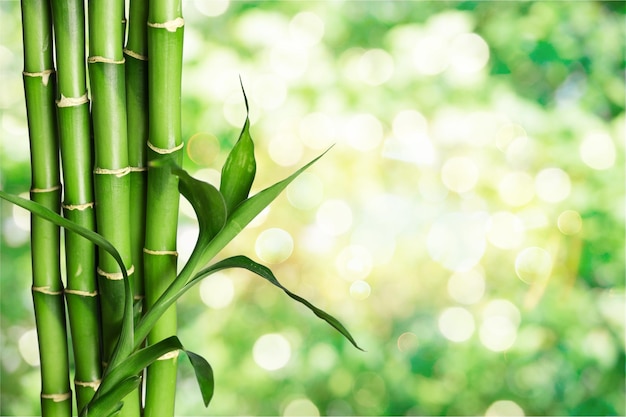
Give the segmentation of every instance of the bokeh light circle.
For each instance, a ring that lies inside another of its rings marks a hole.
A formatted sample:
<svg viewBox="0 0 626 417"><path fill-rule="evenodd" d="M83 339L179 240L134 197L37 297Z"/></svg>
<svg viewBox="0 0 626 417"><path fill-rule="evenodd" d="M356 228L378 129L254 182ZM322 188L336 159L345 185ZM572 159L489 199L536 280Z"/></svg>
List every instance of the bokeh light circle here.
<svg viewBox="0 0 626 417"><path fill-rule="evenodd" d="M528 284L547 279L551 274L553 262L550 254L545 249L538 247L530 247L521 251L517 256L515 262L515 270L518 277L523 281Z"/></svg>
<svg viewBox="0 0 626 417"><path fill-rule="evenodd" d="M336 134L336 125L333 119L327 114L319 112L314 112L308 114L301 118L298 128L299 136L304 145L312 149L321 150L328 148L335 140Z"/></svg>
<svg viewBox="0 0 626 417"><path fill-rule="evenodd" d="M564 200L569 196L571 189L571 183L569 175L566 172L559 168L547 168L540 171L535 178L535 188L537 196L542 200L551 203L556 203Z"/></svg>
<svg viewBox="0 0 626 417"><path fill-rule="evenodd" d="M336 257L336 267L341 277L348 281L365 280L372 271L373 263L372 256L369 250L359 245L350 245L342 250Z"/></svg>
<svg viewBox="0 0 626 417"><path fill-rule="evenodd" d="M449 190L459 193L468 192L474 188L479 178L479 170L473 160L467 157L454 157L447 160L444 164L441 171L442 181Z"/></svg>
<svg viewBox="0 0 626 417"><path fill-rule="evenodd" d="M574 235L580 232L582 228L582 219L580 215L577 211L571 210L564 210L559 216L557 220L557 224L559 229L563 234L568 235Z"/></svg>
<svg viewBox="0 0 626 417"><path fill-rule="evenodd" d="M524 411L518 404L513 401L507 400L500 400L496 401L489 406L485 413L485 417L524 417L525 415Z"/></svg>
<svg viewBox="0 0 626 417"><path fill-rule="evenodd" d="M303 210L312 209L320 205L322 201L324 193L324 187L323 183L317 175L308 172L304 172L289 185L286 191L287 197L290 203L295 207Z"/></svg>
<svg viewBox="0 0 626 417"><path fill-rule="evenodd" d="M318 209L316 215L316 222L326 233L332 236L338 236L350 230L352 223L352 211L349 205L344 200L332 199L324 202Z"/></svg>
<svg viewBox="0 0 626 417"><path fill-rule="evenodd" d="M364 152L372 150L378 147L382 141L383 137L383 128L381 122L374 115L367 113L363 113L351 117L345 125L343 130L344 136L348 144L355 149Z"/></svg>
<svg viewBox="0 0 626 417"><path fill-rule="evenodd" d="M416 334L412 332L405 332L398 337L397 342L397 347L399 351L404 353L411 352L416 350L419 344L418 338Z"/></svg>
<svg viewBox="0 0 626 417"><path fill-rule="evenodd" d="M468 340L473 335L475 328L475 323L472 314L466 309L462 307L451 307L444 310L440 315L438 321L438 327L441 333L449 340L455 342L462 342Z"/></svg>
<svg viewBox="0 0 626 417"><path fill-rule="evenodd" d="M274 333L266 334L258 338L253 347L253 358L255 363L262 368L266 370L273 371L280 369L287 365L291 357L291 346L288 340L280 334Z"/></svg>
<svg viewBox="0 0 626 417"><path fill-rule="evenodd" d="M292 236L285 230L278 228L272 228L261 232L257 238L255 245L255 250L258 256L265 262L272 264L277 264L283 262L289 258L292 253L294 245Z"/></svg>
<svg viewBox="0 0 626 417"><path fill-rule="evenodd" d="M30 329L22 334L19 338L18 342L18 346L19 352L24 361L31 366L39 366L40 364L39 348L38 344L37 331L34 329Z"/></svg>
<svg viewBox="0 0 626 417"><path fill-rule="evenodd" d="M394 63L393 59L389 53L381 49L372 49L363 53L359 59L356 66L358 78L368 85L375 86L381 85L390 79L394 72Z"/></svg>
<svg viewBox="0 0 626 417"><path fill-rule="evenodd" d="M579 147L579 153L581 158L584 163L593 169L598 170L605 170L610 168L614 165L616 157L616 150L611 136L605 133L600 132L596 132L587 135Z"/></svg>
<svg viewBox="0 0 626 417"><path fill-rule="evenodd" d="M206 16L212 17L216 17L221 15L225 13L229 6L231 0L213 0L209 1L203 0L195 0L194 4L197 10L201 13Z"/></svg>
<svg viewBox="0 0 626 417"><path fill-rule="evenodd" d="M448 285L447 287L449 295L457 302L468 305L477 303L484 295L486 286L484 274L475 269L468 270L470 271L457 272L451 275L448 281Z"/></svg>
<svg viewBox="0 0 626 417"><path fill-rule="evenodd" d="M489 230L487 236L490 243L501 249L514 249L520 246L524 239L525 235L525 229L523 221L516 215L507 211L500 211L491 215L490 219Z"/></svg>
<svg viewBox="0 0 626 417"><path fill-rule="evenodd" d="M351 283L350 290L350 296L354 299L359 300L363 300L369 297L370 293L371 293L371 289L370 285L366 282L362 280L357 280Z"/></svg>
<svg viewBox="0 0 626 417"><path fill-rule="evenodd" d="M319 43L324 36L325 28L324 22L316 13L309 11L303 11L294 16L289 23L289 29L290 33L296 42L302 45L309 47L313 46Z"/></svg>
<svg viewBox="0 0 626 417"><path fill-rule="evenodd" d="M446 213L435 220L429 231L427 239L427 246L430 257L449 270L458 271L468 270L475 266L483 256L486 247L485 230L485 222L481 215L465 213Z"/></svg>
<svg viewBox="0 0 626 417"><path fill-rule="evenodd" d="M451 42L449 46L449 51L448 58L451 68L456 72L466 74L476 73L485 67L489 59L489 47L482 37L474 33L465 33L456 36Z"/></svg>
<svg viewBox="0 0 626 417"><path fill-rule="evenodd" d="M186 151L190 159L195 163L201 166L209 166L215 159L215 158L219 153L220 147L218 139L212 134L203 132L199 132L190 137L187 141L186 146Z"/></svg>
<svg viewBox="0 0 626 417"><path fill-rule="evenodd" d="M202 281L199 286L199 292L202 302L209 307L216 309L221 309L230 305L234 297L234 285L232 280L222 272L216 272Z"/></svg>
<svg viewBox="0 0 626 417"><path fill-rule="evenodd" d="M290 401L285 407L282 416L286 417L303 416L309 416L313 417L320 416L320 413L318 409L312 401L306 398L299 398Z"/></svg>
<svg viewBox="0 0 626 417"><path fill-rule="evenodd" d="M498 185L499 195L504 202L512 206L517 207L522 206L530 202L534 196L534 182L532 177L528 174L524 172L510 172L501 179Z"/></svg>

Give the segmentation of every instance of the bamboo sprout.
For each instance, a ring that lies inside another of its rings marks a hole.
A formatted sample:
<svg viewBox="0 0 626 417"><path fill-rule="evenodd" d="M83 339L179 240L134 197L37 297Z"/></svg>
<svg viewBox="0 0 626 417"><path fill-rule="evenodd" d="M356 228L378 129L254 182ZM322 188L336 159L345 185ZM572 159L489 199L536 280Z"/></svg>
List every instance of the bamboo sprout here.
<svg viewBox="0 0 626 417"><path fill-rule="evenodd" d="M132 277L133 270L130 237L129 201L130 187L127 135L127 129L124 60L122 48L123 42L123 23L119 17L123 15L124 5L123 1L89 0L89 45L90 55L88 60L92 97L92 111L95 152L94 181L97 226L99 233L112 243L122 256L129 276ZM105 361L109 361L120 334L124 310L124 286L122 274L115 260L106 251L100 250L98 268L103 336L103 356ZM121 413L125 416L140 416L140 404L138 392L132 392L126 399Z"/></svg>
<svg viewBox="0 0 626 417"><path fill-rule="evenodd" d="M151 1L148 16L149 93L150 97L149 112L149 157L152 162L173 158L177 165L182 164L181 113L180 107L182 63L183 29L184 24L180 0ZM149 167L148 176L145 257L145 281L146 307L150 308L175 278L177 273L176 242L179 196L178 187L178 177L172 174L169 168ZM173 416L174 412L177 362L176 354L164 356L148 368L146 379L146 396L145 417ZM152 344L176 334L176 310L173 304L158 321L148 336L148 344Z"/></svg>
<svg viewBox="0 0 626 417"><path fill-rule="evenodd" d="M52 50L52 35L51 14L48 2L40 0L22 0L22 11L24 54L24 84L31 151L31 172L32 176L31 199L56 212L60 210L61 188L59 174L58 141L54 107L55 89ZM58 227L34 215L31 219L31 241L33 280L32 291L37 329L41 369L41 397L42 417L70 417L72 409L72 395L69 383L69 368L63 285L60 274L60 231Z"/></svg>
<svg viewBox="0 0 626 417"><path fill-rule="evenodd" d="M90 230L95 228L92 175L92 157L89 106L86 90L84 4L81 0L66 1L52 0L58 82L57 113L58 117L64 182L65 186L63 206L65 217ZM92 399L101 377L101 360L100 349L101 343L95 267L95 247L90 241L68 231L65 236L67 282L66 295L75 362L75 375L74 382L78 412Z"/></svg>

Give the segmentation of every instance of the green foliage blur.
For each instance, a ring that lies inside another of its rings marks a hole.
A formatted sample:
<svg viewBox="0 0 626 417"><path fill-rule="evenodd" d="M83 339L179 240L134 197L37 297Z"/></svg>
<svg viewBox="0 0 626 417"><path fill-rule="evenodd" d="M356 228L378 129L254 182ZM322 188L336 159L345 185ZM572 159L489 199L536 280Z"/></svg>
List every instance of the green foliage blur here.
<svg viewBox="0 0 626 417"><path fill-rule="evenodd" d="M183 133L187 150L185 168L199 177L219 185L219 169L242 126L246 114L238 80L241 75L250 103L251 132L256 146L258 172L253 193L282 178L335 142L336 146L231 244L224 255L244 253L271 267L284 285L339 318L368 352L357 351L325 324L267 284L245 272L233 271L210 278L179 302L180 339L187 348L205 356L214 367L217 386L213 403L205 411L190 368L180 363L177 415L624 415L625 371L624 212L624 2L327 1L263 2L185 1L186 20L183 83ZM30 288L28 215L1 202L0 415L37 415L39 389ZM0 2L0 187L14 194L29 192L28 142L21 81L22 59L18 1ZM179 246L181 265L195 242L196 224L189 206L182 203Z"/></svg>

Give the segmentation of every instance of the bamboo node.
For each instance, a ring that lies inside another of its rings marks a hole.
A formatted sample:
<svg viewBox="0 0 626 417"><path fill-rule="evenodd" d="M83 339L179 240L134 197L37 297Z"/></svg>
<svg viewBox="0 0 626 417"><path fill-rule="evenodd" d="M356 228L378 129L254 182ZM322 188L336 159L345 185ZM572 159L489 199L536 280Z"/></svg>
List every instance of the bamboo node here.
<svg viewBox="0 0 626 417"><path fill-rule="evenodd" d="M56 101L57 107L61 108L68 107L73 107L88 103L89 101L87 93L86 92L83 96L79 97L67 97L61 94L61 99Z"/></svg>
<svg viewBox="0 0 626 417"><path fill-rule="evenodd" d="M160 23L156 22L148 22L147 25L148 27L160 29L165 29L171 32L175 32L179 28L184 26L184 19L181 17L176 18L176 19L165 22Z"/></svg>
<svg viewBox="0 0 626 417"><path fill-rule="evenodd" d="M54 186L46 188L31 188L30 192L33 193L43 193L56 191L62 188L60 184Z"/></svg>
<svg viewBox="0 0 626 417"><path fill-rule="evenodd" d="M95 391L97 390L101 383L101 378L97 380L88 382L75 380L74 381L75 386L77 386L87 388L91 388Z"/></svg>
<svg viewBox="0 0 626 417"><path fill-rule="evenodd" d="M117 177L121 177L126 175L130 173L131 172L131 168L130 167L126 167L117 169L108 169L104 168L96 167L93 172L94 174L99 175L116 175Z"/></svg>
<svg viewBox="0 0 626 417"><path fill-rule="evenodd" d="M174 250L153 250L145 248L143 248L143 252L150 255L161 256L166 256L168 255L177 257L178 256L178 252Z"/></svg>
<svg viewBox="0 0 626 417"><path fill-rule="evenodd" d="M179 350L173 350L175 351L171 351L161 356L157 359L159 361L168 360L176 358L179 356Z"/></svg>
<svg viewBox="0 0 626 417"><path fill-rule="evenodd" d="M43 294L52 295L59 295L63 294L63 290L55 291L51 290L49 286L32 286L32 288L31 288L33 292L38 292Z"/></svg>
<svg viewBox="0 0 626 417"><path fill-rule="evenodd" d="M58 394L46 394L42 393L41 396L42 399L46 399L51 400L54 402L60 402L65 401L71 398L72 397L72 393L70 390L70 392Z"/></svg>
<svg viewBox="0 0 626 417"><path fill-rule="evenodd" d="M152 150L157 153L164 155L173 153L183 148L184 144L184 142L182 142L178 145L172 148L168 149L160 148L156 146L153 144L148 140L147 142L147 146Z"/></svg>
<svg viewBox="0 0 626 417"><path fill-rule="evenodd" d="M94 202L89 202L89 203L73 205L70 205L62 204L63 209L72 211L73 210L77 210L82 211L94 207Z"/></svg>
<svg viewBox="0 0 626 417"><path fill-rule="evenodd" d="M107 272L103 271L100 267L97 267L97 274L109 280L123 280L124 276L122 272L114 272L116 273ZM134 272L134 265L130 265L132 266L126 271L126 275L129 276L133 274Z"/></svg>
<svg viewBox="0 0 626 417"><path fill-rule="evenodd" d="M29 72L23 71L23 76L28 77L41 77L43 85L46 86L48 85L50 77L55 71L54 69L49 69L39 72Z"/></svg>
<svg viewBox="0 0 626 417"><path fill-rule="evenodd" d="M128 167L130 168L130 172L144 172L148 170L148 168L146 167Z"/></svg>
<svg viewBox="0 0 626 417"><path fill-rule="evenodd" d="M146 56L132 50L125 48L124 47L123 52L124 54L129 56L138 60L144 61L148 61L148 56Z"/></svg>
<svg viewBox="0 0 626 417"><path fill-rule="evenodd" d="M90 291L77 290L69 289L65 288L65 294L68 295L74 295L86 297L95 297L98 295L98 291L88 292Z"/></svg>
<svg viewBox="0 0 626 417"><path fill-rule="evenodd" d="M89 56L87 60L88 64L95 63L100 63L115 64L120 65L125 63L125 59L123 58L120 60L116 60L114 59L101 56Z"/></svg>

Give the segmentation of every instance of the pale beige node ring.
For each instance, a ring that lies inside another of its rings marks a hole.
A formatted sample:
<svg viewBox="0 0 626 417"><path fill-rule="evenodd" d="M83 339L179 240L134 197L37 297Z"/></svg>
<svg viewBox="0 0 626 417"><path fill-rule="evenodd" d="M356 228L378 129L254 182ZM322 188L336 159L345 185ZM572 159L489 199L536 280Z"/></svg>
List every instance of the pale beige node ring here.
<svg viewBox="0 0 626 417"><path fill-rule="evenodd" d="M23 71L23 76L35 78L37 77L41 77L43 85L46 86L48 85L50 77L55 71L54 69L48 69L40 72L29 72Z"/></svg>
<svg viewBox="0 0 626 417"><path fill-rule="evenodd" d="M61 189L61 185L59 184L52 187L46 188L33 188L29 191L32 193L44 193L56 191Z"/></svg>
<svg viewBox="0 0 626 417"><path fill-rule="evenodd" d="M32 286L31 288L33 292L36 292L49 295L59 295L63 293L63 290L55 291L51 290L49 286Z"/></svg>
<svg viewBox="0 0 626 417"><path fill-rule="evenodd" d="M166 149L157 147L149 141L148 140L147 145L148 147L155 152L161 154L170 154L175 152L183 148L184 146L184 142L182 142L178 145L172 148Z"/></svg>
<svg viewBox="0 0 626 417"><path fill-rule="evenodd" d="M97 269L98 276L99 275L109 280L123 280L124 276L122 272L118 272L112 273L103 271L99 266ZM126 275L129 276L133 274L134 272L134 265L130 265L132 266L126 271Z"/></svg>
<svg viewBox="0 0 626 417"><path fill-rule="evenodd" d="M44 399L52 400L54 402L60 402L65 401L69 399L71 399L72 394L71 390L70 392L58 394L41 394L41 398Z"/></svg>

